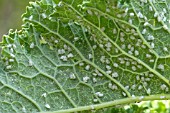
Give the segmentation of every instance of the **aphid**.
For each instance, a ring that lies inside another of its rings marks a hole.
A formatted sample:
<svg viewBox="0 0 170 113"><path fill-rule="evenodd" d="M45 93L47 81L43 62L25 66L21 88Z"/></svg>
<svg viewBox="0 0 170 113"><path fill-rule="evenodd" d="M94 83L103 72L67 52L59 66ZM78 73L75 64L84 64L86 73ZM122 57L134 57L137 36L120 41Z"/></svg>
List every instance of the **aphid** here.
<svg viewBox="0 0 170 113"><path fill-rule="evenodd" d="M9 65L5 67L7 68L5 69L9 69L8 70L13 68L11 67L13 66Z"/></svg>
<svg viewBox="0 0 170 113"><path fill-rule="evenodd" d="M104 94L100 92L96 92L95 94L99 97L103 97L104 95Z"/></svg>
<svg viewBox="0 0 170 113"><path fill-rule="evenodd" d="M117 72L113 72L115 73L112 73L112 77L116 78L117 77L119 76Z"/></svg>
<svg viewBox="0 0 170 113"><path fill-rule="evenodd" d="M146 23L145 21L144 26L146 26L150 25L147 21Z"/></svg>
<svg viewBox="0 0 170 113"><path fill-rule="evenodd" d="M15 58L15 55L11 53L10 52L10 56L13 58Z"/></svg>
<svg viewBox="0 0 170 113"><path fill-rule="evenodd" d="M44 93L40 96L45 97L48 95L45 93Z"/></svg>
<svg viewBox="0 0 170 113"><path fill-rule="evenodd" d="M66 56L69 58L73 58L75 56L71 53L70 53Z"/></svg>
<svg viewBox="0 0 170 113"><path fill-rule="evenodd" d="M149 94L151 94L151 89L149 87L147 90L147 94L151 95Z"/></svg>
<svg viewBox="0 0 170 113"><path fill-rule="evenodd" d="M84 68L88 71L90 69L90 65L88 65Z"/></svg>
<svg viewBox="0 0 170 113"><path fill-rule="evenodd" d="M152 11L153 11L153 10L152 6L149 6L149 10Z"/></svg>
<svg viewBox="0 0 170 113"><path fill-rule="evenodd" d="M59 54L64 54L65 52L65 50L63 49L58 49L58 54L61 55Z"/></svg>
<svg viewBox="0 0 170 113"><path fill-rule="evenodd" d="M165 90L167 86L164 84L163 84L160 86L161 90Z"/></svg>
<svg viewBox="0 0 170 113"><path fill-rule="evenodd" d="M161 99L167 98L164 96L160 96L160 100Z"/></svg>
<svg viewBox="0 0 170 113"><path fill-rule="evenodd" d="M105 27L102 27L101 30L103 33L105 31Z"/></svg>
<svg viewBox="0 0 170 113"><path fill-rule="evenodd" d="M138 88L138 90L141 90L143 88L142 85L139 85Z"/></svg>
<svg viewBox="0 0 170 113"><path fill-rule="evenodd" d="M106 48L106 51L111 51L111 49L110 48Z"/></svg>
<svg viewBox="0 0 170 113"><path fill-rule="evenodd" d="M10 48L10 52L13 53L14 52L13 48Z"/></svg>
<svg viewBox="0 0 170 113"><path fill-rule="evenodd" d="M129 19L129 21L128 21L131 25L132 23L132 19Z"/></svg>
<svg viewBox="0 0 170 113"><path fill-rule="evenodd" d="M67 57L66 56L61 56L60 59L64 60L62 61L67 61Z"/></svg>
<svg viewBox="0 0 170 113"><path fill-rule="evenodd" d="M152 60L149 60L149 62L154 62L154 59L150 59Z"/></svg>
<svg viewBox="0 0 170 113"><path fill-rule="evenodd" d="M69 78L73 80L77 78L76 77L74 73L71 73L69 76Z"/></svg>
<svg viewBox="0 0 170 113"><path fill-rule="evenodd" d="M83 82L85 82L85 83L89 81L87 80L91 79L87 76L86 76L84 77L83 78Z"/></svg>
<svg viewBox="0 0 170 113"><path fill-rule="evenodd" d="M99 101L97 99L93 99L93 103L94 101L95 103Z"/></svg>
<svg viewBox="0 0 170 113"><path fill-rule="evenodd" d="M88 55L89 59L92 59L93 58L92 54L90 54Z"/></svg>
<svg viewBox="0 0 170 113"><path fill-rule="evenodd" d="M125 13L127 13L129 9L127 7L125 10Z"/></svg>
<svg viewBox="0 0 170 113"><path fill-rule="evenodd" d="M125 49L126 47L125 43L124 45L123 43L121 46L122 49Z"/></svg>
<svg viewBox="0 0 170 113"><path fill-rule="evenodd" d="M84 63L82 62L78 64L80 65L78 66L84 66Z"/></svg>
<svg viewBox="0 0 170 113"><path fill-rule="evenodd" d="M132 98L135 98L135 95L132 95Z"/></svg>
<svg viewBox="0 0 170 113"><path fill-rule="evenodd" d="M57 44L57 43L60 41L56 40L53 42Z"/></svg>
<svg viewBox="0 0 170 113"><path fill-rule="evenodd" d="M117 14L117 17L120 18L123 16L121 14Z"/></svg>
<svg viewBox="0 0 170 113"><path fill-rule="evenodd" d="M113 71L110 70L106 71L106 74L111 74L112 72Z"/></svg>
<svg viewBox="0 0 170 113"><path fill-rule="evenodd" d="M139 51L135 50L134 54L135 52L135 56L138 56L139 55Z"/></svg>
<svg viewBox="0 0 170 113"><path fill-rule="evenodd" d="M132 66L132 70L135 71L136 71L136 67L134 66Z"/></svg>
<svg viewBox="0 0 170 113"><path fill-rule="evenodd" d="M124 42L125 40L122 36L120 39L121 42Z"/></svg>
<svg viewBox="0 0 170 113"><path fill-rule="evenodd" d="M150 54L146 54L147 59L148 58L151 58L151 55Z"/></svg>
<svg viewBox="0 0 170 113"><path fill-rule="evenodd" d="M143 18L144 17L142 13L140 12L139 11L137 15L139 18Z"/></svg>
<svg viewBox="0 0 170 113"><path fill-rule="evenodd" d="M96 49L97 47L97 45L93 45L93 47L91 48Z"/></svg>
<svg viewBox="0 0 170 113"><path fill-rule="evenodd" d="M92 11L91 10L87 10L87 13L91 15L93 15Z"/></svg>
<svg viewBox="0 0 170 113"><path fill-rule="evenodd" d="M134 83L131 87L132 90L135 90L136 86Z"/></svg>
<svg viewBox="0 0 170 113"><path fill-rule="evenodd" d="M149 74L149 77L152 77L150 78L154 77L154 74Z"/></svg>
<svg viewBox="0 0 170 113"><path fill-rule="evenodd" d="M152 41L150 44L151 49L152 48L156 47L155 46L155 45Z"/></svg>
<svg viewBox="0 0 170 113"><path fill-rule="evenodd" d="M150 35L148 36L148 40L154 40L154 36Z"/></svg>
<svg viewBox="0 0 170 113"><path fill-rule="evenodd" d="M154 15L154 17L157 17L158 16L158 12L155 12Z"/></svg>
<svg viewBox="0 0 170 113"><path fill-rule="evenodd" d="M148 84L149 83L145 82L142 84L146 87Z"/></svg>
<svg viewBox="0 0 170 113"><path fill-rule="evenodd" d="M110 64L110 60L108 59L106 59L106 64Z"/></svg>
<svg viewBox="0 0 170 113"><path fill-rule="evenodd" d="M126 94L125 91L124 93L123 91L122 94L125 98Z"/></svg>
<svg viewBox="0 0 170 113"><path fill-rule="evenodd" d="M44 13L41 14L43 18L46 18L48 16Z"/></svg>
<svg viewBox="0 0 170 113"><path fill-rule="evenodd" d="M163 64L159 64L157 68L163 71L164 71L164 65Z"/></svg>
<svg viewBox="0 0 170 113"><path fill-rule="evenodd" d="M22 112L26 113L26 108L24 106L22 109Z"/></svg>
<svg viewBox="0 0 170 113"><path fill-rule="evenodd" d="M144 96L140 96L139 99L140 100L144 99Z"/></svg>
<svg viewBox="0 0 170 113"><path fill-rule="evenodd" d="M101 56L100 60L103 64L105 61L105 56Z"/></svg>
<svg viewBox="0 0 170 113"><path fill-rule="evenodd" d="M97 80L98 79L94 78L92 79L95 84L97 81Z"/></svg>
<svg viewBox="0 0 170 113"><path fill-rule="evenodd" d="M106 69L109 70L111 69L111 66L107 65L106 64Z"/></svg>
<svg viewBox="0 0 170 113"><path fill-rule="evenodd" d="M113 32L113 34L117 34L117 31L114 27Z"/></svg>
<svg viewBox="0 0 170 113"><path fill-rule="evenodd" d="M126 64L126 66L130 66L130 62L127 61Z"/></svg>
<svg viewBox="0 0 170 113"><path fill-rule="evenodd" d="M33 66L33 62L30 58L29 61L29 65L28 63L29 66Z"/></svg>
<svg viewBox="0 0 170 113"><path fill-rule="evenodd" d="M50 109L50 105L49 104L45 104L45 107L49 109Z"/></svg>
<svg viewBox="0 0 170 113"><path fill-rule="evenodd" d="M14 59L9 59L9 62L14 62Z"/></svg>
<svg viewBox="0 0 170 113"><path fill-rule="evenodd" d="M116 63L113 64L114 67L118 67L119 65Z"/></svg>
<svg viewBox="0 0 170 113"><path fill-rule="evenodd" d="M163 25L163 28L166 30L168 30L168 26L166 25L167 24Z"/></svg>
<svg viewBox="0 0 170 113"><path fill-rule="evenodd" d="M129 13L129 14L132 18L134 15L134 13Z"/></svg>
<svg viewBox="0 0 170 113"><path fill-rule="evenodd" d="M33 19L33 15L32 14L29 18L29 20L32 20Z"/></svg>
<svg viewBox="0 0 170 113"><path fill-rule="evenodd" d="M130 35L130 39L134 40L136 38L132 35Z"/></svg>
<svg viewBox="0 0 170 113"><path fill-rule="evenodd" d="M150 81L150 78L145 78L145 81Z"/></svg>
<svg viewBox="0 0 170 113"><path fill-rule="evenodd" d="M107 44L104 45L109 48L113 46L112 45L109 41Z"/></svg>
<svg viewBox="0 0 170 113"><path fill-rule="evenodd" d="M129 88L129 86L125 86L125 89L128 90Z"/></svg>
<svg viewBox="0 0 170 113"><path fill-rule="evenodd" d="M169 50L167 49L169 48L165 47L162 49L166 52Z"/></svg>
<svg viewBox="0 0 170 113"><path fill-rule="evenodd" d="M146 33L146 29L143 29L142 34L145 34Z"/></svg>

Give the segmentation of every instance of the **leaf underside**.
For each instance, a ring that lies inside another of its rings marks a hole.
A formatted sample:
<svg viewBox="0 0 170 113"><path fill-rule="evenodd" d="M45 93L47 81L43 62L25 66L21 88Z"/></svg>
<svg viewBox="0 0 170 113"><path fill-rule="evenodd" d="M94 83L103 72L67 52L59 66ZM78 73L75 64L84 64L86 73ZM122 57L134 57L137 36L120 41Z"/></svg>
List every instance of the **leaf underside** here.
<svg viewBox="0 0 170 113"><path fill-rule="evenodd" d="M10 30L8 35L4 35L3 40L1 44L2 50L0 66L0 111L5 113L22 112L43 112L48 111L65 112L69 112L102 108L112 106L110 105L124 104L137 101L157 99L170 99L169 92L170 85L169 81L170 77L170 37L170 16L169 12L170 6L170 0L132 0L124 3L112 0L43 0L39 2L31 2L29 7L27 7L27 11L23 16L24 24L21 31L16 31Z"/></svg>

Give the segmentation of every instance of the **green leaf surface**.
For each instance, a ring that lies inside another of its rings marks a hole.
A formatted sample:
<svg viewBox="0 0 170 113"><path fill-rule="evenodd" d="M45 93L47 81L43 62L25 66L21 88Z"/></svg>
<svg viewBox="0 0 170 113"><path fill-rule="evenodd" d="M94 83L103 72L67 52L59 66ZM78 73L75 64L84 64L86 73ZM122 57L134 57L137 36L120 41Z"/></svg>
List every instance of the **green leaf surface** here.
<svg viewBox="0 0 170 113"><path fill-rule="evenodd" d="M169 91L170 85L169 81L170 77L170 41L169 37L170 35L169 22L170 17L169 12L170 0L132 0L128 1L100 0L43 0L39 2L31 2L23 16L24 24L21 31L16 31L10 30L8 35L5 35L1 44L2 48L2 59L0 73L1 77L0 82L1 89L0 90L1 99L0 104L0 111L7 113L8 112L47 112L71 112L87 110L93 110L120 104L125 104L147 100L163 100L170 99Z"/></svg>

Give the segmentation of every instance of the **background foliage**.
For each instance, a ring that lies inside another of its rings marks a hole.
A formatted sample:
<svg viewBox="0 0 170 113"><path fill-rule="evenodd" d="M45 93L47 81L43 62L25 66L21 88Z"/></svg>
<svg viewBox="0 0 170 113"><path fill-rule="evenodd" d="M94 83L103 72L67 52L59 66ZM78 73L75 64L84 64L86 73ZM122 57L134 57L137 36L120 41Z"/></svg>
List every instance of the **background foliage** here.
<svg viewBox="0 0 170 113"><path fill-rule="evenodd" d="M21 16L25 11L26 7L29 3L29 1L35 1L33 0L0 0L0 27L1 25L0 30L0 40L2 36L2 35L7 33L9 29L21 29L21 27L22 21Z"/></svg>

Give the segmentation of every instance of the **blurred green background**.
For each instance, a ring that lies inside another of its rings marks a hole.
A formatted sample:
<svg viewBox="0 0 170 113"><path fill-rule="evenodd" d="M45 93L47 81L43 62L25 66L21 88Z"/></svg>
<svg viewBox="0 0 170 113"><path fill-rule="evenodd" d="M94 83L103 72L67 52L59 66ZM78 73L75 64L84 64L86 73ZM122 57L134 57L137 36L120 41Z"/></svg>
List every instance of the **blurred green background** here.
<svg viewBox="0 0 170 113"><path fill-rule="evenodd" d="M2 38L3 34L6 34L9 30L10 29L16 29L20 30L21 28L22 22L21 15L26 11L26 7L29 3L29 1L35 1L33 0L0 0L0 39Z"/></svg>

